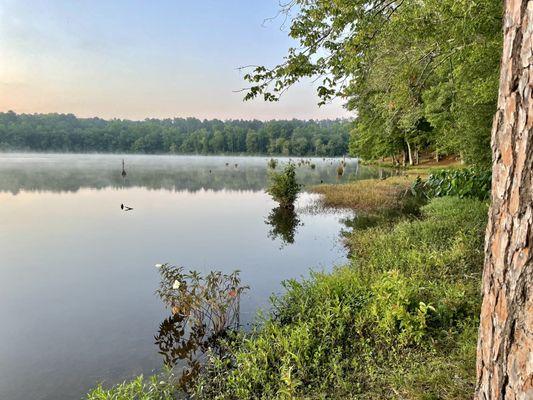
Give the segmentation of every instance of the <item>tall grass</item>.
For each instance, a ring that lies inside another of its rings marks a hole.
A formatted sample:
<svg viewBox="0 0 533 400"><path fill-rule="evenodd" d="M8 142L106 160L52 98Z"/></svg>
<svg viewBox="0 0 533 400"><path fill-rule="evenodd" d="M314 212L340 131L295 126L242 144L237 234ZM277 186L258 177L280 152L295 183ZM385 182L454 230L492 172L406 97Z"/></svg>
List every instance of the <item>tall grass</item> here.
<svg viewBox="0 0 533 400"><path fill-rule="evenodd" d="M341 185L331 185L325 184L314 187L312 190L323 195L323 202L326 207L333 207L352 208L360 211L371 212L402 208L406 200L405 194L409 191L410 185L410 180L405 177L399 176L394 176L385 180L371 179L357 181Z"/></svg>

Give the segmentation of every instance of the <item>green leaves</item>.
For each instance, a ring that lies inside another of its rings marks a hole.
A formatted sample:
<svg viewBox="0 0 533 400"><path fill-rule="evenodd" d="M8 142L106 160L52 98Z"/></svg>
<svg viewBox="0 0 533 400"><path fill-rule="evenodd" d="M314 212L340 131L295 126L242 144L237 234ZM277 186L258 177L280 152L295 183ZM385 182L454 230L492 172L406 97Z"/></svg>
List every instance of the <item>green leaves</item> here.
<svg viewBox="0 0 533 400"><path fill-rule="evenodd" d="M351 151L353 155L375 158L395 155L403 150L407 138L421 150L437 150L442 154L458 154L469 163L486 164L490 162L489 140L492 115L495 111L497 95L499 62L501 51L501 3L493 0L470 1L442 0L409 0L397 1L353 0L319 1L295 0L282 7L282 15L297 10L290 29L290 36L299 42L299 47L289 49L285 60L273 68L257 67L244 78L253 85L244 97L249 99L262 95L266 101L275 101L298 80L305 77L316 76L322 83L317 87L318 105L324 105L337 95L345 99L347 108L357 113L357 123L352 135ZM421 122L428 125L420 130Z"/></svg>
<svg viewBox="0 0 533 400"><path fill-rule="evenodd" d="M428 197L458 196L462 198L471 197L481 200L485 200L489 198L491 185L491 171L477 168L465 168L454 170L442 170L432 173L424 184L423 189Z"/></svg>
<svg viewBox="0 0 533 400"><path fill-rule="evenodd" d="M288 163L284 168L282 172L270 172L270 183L267 191L273 198L276 201L284 208L293 208L293 205L301 189L301 185L297 182L296 177L295 165L292 163Z"/></svg>

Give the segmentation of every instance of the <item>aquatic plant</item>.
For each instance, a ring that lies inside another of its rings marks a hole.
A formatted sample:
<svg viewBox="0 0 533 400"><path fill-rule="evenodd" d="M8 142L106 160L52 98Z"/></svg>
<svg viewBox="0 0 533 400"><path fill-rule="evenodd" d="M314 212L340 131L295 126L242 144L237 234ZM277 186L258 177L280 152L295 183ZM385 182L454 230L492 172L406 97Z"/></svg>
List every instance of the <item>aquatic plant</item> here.
<svg viewBox="0 0 533 400"><path fill-rule="evenodd" d="M301 185L297 182L296 178L295 165L291 163L287 163L282 172L270 172L270 182L266 191L273 197L273 199L279 203L282 208L294 208L294 203L301 189Z"/></svg>
<svg viewBox="0 0 533 400"><path fill-rule="evenodd" d="M272 158L268 161L268 163L267 164L270 169L275 169L277 167L278 161L276 159Z"/></svg>
<svg viewBox="0 0 533 400"><path fill-rule="evenodd" d="M202 367L207 350L214 351L219 347L219 342L233 331L239 328L240 299L241 295L248 287L240 284L239 270L227 275L217 271L211 272L204 276L195 271L185 272L183 268L162 264L159 269L161 276L160 286L157 293L165 304L171 311L171 315L162 321L155 339L155 343L159 348L159 352L163 355L166 366L173 367L180 361L185 364L176 382L180 389L188 391Z"/></svg>
<svg viewBox="0 0 533 400"><path fill-rule="evenodd" d="M156 292L173 314L179 314L188 318L188 324L196 326L205 326L205 330L214 333L219 333L231 327L238 327L240 295L249 287L241 285L238 269L230 274L224 274L219 271L212 271L203 276L196 271L185 272L184 268L163 264L159 269L161 277L160 287Z"/></svg>

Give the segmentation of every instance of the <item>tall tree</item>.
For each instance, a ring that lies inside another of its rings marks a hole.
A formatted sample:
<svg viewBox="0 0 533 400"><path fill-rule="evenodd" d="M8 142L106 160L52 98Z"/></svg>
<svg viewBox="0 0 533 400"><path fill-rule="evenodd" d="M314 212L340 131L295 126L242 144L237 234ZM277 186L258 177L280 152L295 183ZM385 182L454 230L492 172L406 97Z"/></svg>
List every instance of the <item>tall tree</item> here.
<svg viewBox="0 0 533 400"><path fill-rule="evenodd" d="M483 300L479 333L477 361L478 381L476 399L533 399L533 393L533 101L532 97L533 77L533 0L505 0L503 57L501 63L498 109L493 123L492 140L493 166L492 201L486 235L486 255L483 276Z"/></svg>
<svg viewBox="0 0 533 400"><path fill-rule="evenodd" d="M290 20L289 35L299 44L289 50L283 61L272 67L253 65L243 77L251 84L244 99L250 99L260 96L269 101L276 101L286 90L300 79L314 77L321 106L335 97L345 98L347 109L357 112L357 119L352 135L350 148L353 154L370 158L416 153L418 149L460 155L464 161L489 166L491 121L496 105L498 85L498 67L501 51L501 25L502 3L497 0L287 0L279 12Z"/></svg>

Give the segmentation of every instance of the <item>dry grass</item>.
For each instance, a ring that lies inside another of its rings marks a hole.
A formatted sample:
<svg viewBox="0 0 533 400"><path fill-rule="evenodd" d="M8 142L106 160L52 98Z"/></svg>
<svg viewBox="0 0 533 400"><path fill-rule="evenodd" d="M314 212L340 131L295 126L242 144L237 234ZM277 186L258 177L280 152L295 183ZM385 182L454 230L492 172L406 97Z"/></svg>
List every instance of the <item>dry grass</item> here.
<svg viewBox="0 0 533 400"><path fill-rule="evenodd" d="M404 194L410 186L412 179L406 176L394 176L383 180L375 179L363 180L345 184L337 185L320 185L313 188L312 190L323 195L323 204L328 207L334 207L349 208L367 212L373 212L388 209L398 209L402 207L404 198Z"/></svg>

